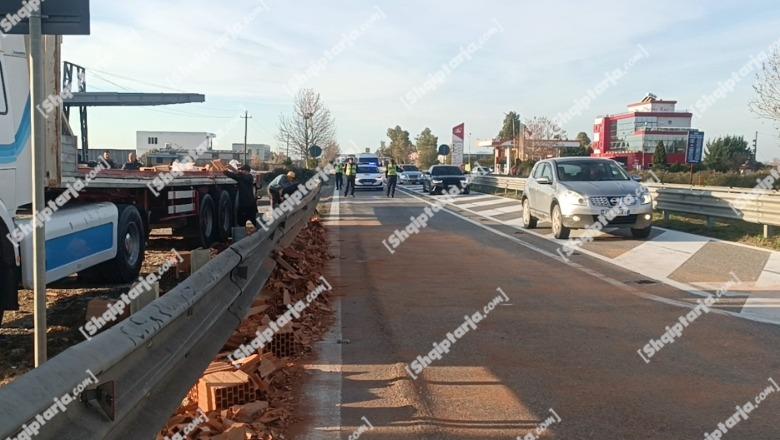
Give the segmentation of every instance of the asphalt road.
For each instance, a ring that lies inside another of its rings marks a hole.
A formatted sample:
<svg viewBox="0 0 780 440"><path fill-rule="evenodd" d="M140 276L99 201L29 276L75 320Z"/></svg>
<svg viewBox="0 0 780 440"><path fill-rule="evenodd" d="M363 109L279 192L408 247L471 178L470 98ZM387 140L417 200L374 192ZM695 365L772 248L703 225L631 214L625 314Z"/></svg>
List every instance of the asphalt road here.
<svg viewBox="0 0 780 440"><path fill-rule="evenodd" d="M319 347L301 401L306 420L294 429L293 438L360 439L705 439L721 425L728 430L721 438L763 440L780 438L780 389L769 394L749 415L737 410L780 379L779 328L712 311L695 318L679 335L646 360L638 353L652 339L657 339L697 304L692 295L584 255L575 255L569 265L555 258L556 244L465 212L439 211L419 233L412 235L391 253L383 243L397 229L404 229L433 199L403 193L388 201L378 193L359 193L357 198L340 199L328 218L335 257L328 276L339 294L339 316L336 326ZM466 316L482 310L498 293L500 287L509 298L452 343L448 352L412 379L410 363L464 324Z"/></svg>

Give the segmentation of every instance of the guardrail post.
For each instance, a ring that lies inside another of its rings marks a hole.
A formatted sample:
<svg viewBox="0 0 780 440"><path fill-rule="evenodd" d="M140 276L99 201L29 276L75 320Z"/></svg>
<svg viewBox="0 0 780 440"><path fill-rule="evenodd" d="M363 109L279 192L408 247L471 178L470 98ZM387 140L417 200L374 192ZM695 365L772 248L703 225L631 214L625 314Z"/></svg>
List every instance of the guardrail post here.
<svg viewBox="0 0 780 440"><path fill-rule="evenodd" d="M707 216L706 219L706 225L708 229L714 228L716 224L716 222L715 218L711 216Z"/></svg>
<svg viewBox="0 0 780 440"><path fill-rule="evenodd" d="M763 237L766 238L770 238L774 231L774 228L770 225L765 225L767 224L763 225Z"/></svg>
<svg viewBox="0 0 780 440"><path fill-rule="evenodd" d="M669 225L670 223L671 212L664 210L662 211L663 215L663 224L665 225Z"/></svg>

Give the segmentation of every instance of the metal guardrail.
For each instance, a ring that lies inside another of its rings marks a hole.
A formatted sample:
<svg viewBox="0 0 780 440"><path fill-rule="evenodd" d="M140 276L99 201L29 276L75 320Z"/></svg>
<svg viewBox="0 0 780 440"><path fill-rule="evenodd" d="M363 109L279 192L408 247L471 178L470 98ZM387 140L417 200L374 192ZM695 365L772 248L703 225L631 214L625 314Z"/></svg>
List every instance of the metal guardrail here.
<svg viewBox="0 0 780 440"><path fill-rule="evenodd" d="M40 424L40 433L31 437L38 439L139 439L154 438L242 320L277 264L269 257L274 249L289 245L314 212L320 197L320 191L309 193L294 212L286 214L268 231L261 230L231 246L165 295L124 321L89 340L71 347L38 368L27 373L0 391L0 439L15 438L23 425ZM68 394L88 377L88 369L99 380L99 386L91 386L83 395L92 400L71 403L48 421L42 416L55 402L55 398Z"/></svg>
<svg viewBox="0 0 780 440"><path fill-rule="evenodd" d="M737 188L706 186L699 187L677 184L643 183L653 194L654 209L663 211L667 221L670 213L681 213L705 216L710 226L716 218L739 220L751 223L764 225L764 236L770 235L769 226L780 226L780 192L776 191L747 188ZM490 188L502 189L506 192L510 190L521 192L525 190L526 178L502 176L475 176L471 184L476 187L482 186Z"/></svg>

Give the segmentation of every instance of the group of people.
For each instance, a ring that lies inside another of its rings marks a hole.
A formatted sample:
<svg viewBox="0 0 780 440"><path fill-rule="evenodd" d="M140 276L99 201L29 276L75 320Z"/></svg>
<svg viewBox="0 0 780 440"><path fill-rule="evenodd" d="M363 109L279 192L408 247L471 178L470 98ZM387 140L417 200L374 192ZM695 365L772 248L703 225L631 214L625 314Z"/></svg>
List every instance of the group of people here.
<svg viewBox="0 0 780 440"><path fill-rule="evenodd" d="M239 167L238 172L225 171L224 174L237 182L238 192L238 204L237 219L239 225L245 225L248 220L257 228L259 228L258 217L258 210L255 189L255 178L251 173L251 168L246 164ZM286 173L281 173L274 178L268 185L267 191L271 202L271 208L272 210L283 202L284 197L291 195L298 189L299 184L295 172L289 171Z"/></svg>
<svg viewBox="0 0 780 440"><path fill-rule="evenodd" d="M344 187L344 197L351 195L354 199L355 195L355 183L358 170L358 164L356 164L354 158L350 157L345 163L340 163L335 164L335 176L336 190L339 191ZM394 198L398 179L398 166L394 159L391 159L389 164L385 167L386 191L386 196ZM346 184L344 184L344 177L346 177Z"/></svg>
<svg viewBox="0 0 780 440"><path fill-rule="evenodd" d="M102 156L103 161L108 165L110 169L135 170L139 170L143 166L141 162L137 159L136 153L132 152L128 154L128 160L125 164L120 167L113 161L111 153L107 149Z"/></svg>

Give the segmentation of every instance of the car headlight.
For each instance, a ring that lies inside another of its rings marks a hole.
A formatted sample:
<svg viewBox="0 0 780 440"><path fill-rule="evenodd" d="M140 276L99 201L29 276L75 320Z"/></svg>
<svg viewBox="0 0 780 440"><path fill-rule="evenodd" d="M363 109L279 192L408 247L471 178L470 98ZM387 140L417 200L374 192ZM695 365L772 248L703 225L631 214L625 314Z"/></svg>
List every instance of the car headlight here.
<svg viewBox="0 0 780 440"><path fill-rule="evenodd" d="M651 192L645 192L640 195L640 199L642 204L645 205L652 203L652 197L650 193Z"/></svg>
<svg viewBox="0 0 780 440"><path fill-rule="evenodd" d="M443 182L443 180L439 179L434 179L433 178L432 183L437 184L442 184Z"/></svg>
<svg viewBox="0 0 780 440"><path fill-rule="evenodd" d="M588 206L588 200L580 194L570 190L566 190L560 197L562 203L567 204L581 206Z"/></svg>
<svg viewBox="0 0 780 440"><path fill-rule="evenodd" d="M460 180L461 184L465 185L468 184L468 178L463 178Z"/></svg>

